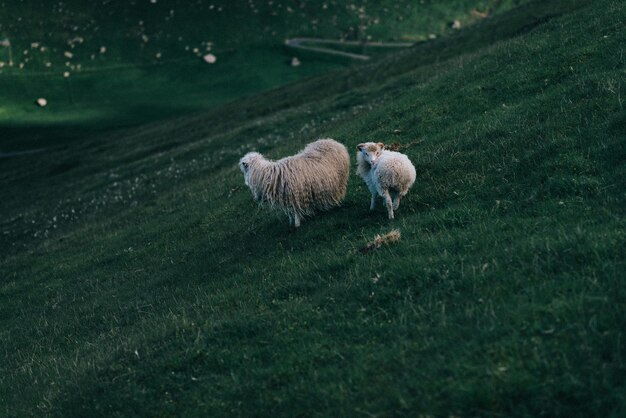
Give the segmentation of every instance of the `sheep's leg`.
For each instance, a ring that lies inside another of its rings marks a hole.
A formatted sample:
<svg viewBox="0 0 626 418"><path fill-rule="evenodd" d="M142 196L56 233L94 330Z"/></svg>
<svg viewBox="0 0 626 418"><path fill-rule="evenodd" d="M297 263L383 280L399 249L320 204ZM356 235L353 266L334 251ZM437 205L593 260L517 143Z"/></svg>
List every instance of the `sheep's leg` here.
<svg viewBox="0 0 626 418"><path fill-rule="evenodd" d="M388 215L389 219L392 220L394 219L393 204L393 203L388 190L384 190L384 198L386 203Z"/></svg>
<svg viewBox="0 0 626 418"><path fill-rule="evenodd" d="M397 210L400 204L401 197L400 193L395 193L393 199L393 209L396 210Z"/></svg>
<svg viewBox="0 0 626 418"><path fill-rule="evenodd" d="M300 226L301 222L301 219L298 214L294 214L294 224L295 228L301 227Z"/></svg>
<svg viewBox="0 0 626 418"><path fill-rule="evenodd" d="M372 194L371 198L370 211L373 211L375 209L376 201L376 194Z"/></svg>
<svg viewBox="0 0 626 418"><path fill-rule="evenodd" d="M294 220L291 214L290 213L288 214L289 220L289 225L290 227L293 226Z"/></svg>

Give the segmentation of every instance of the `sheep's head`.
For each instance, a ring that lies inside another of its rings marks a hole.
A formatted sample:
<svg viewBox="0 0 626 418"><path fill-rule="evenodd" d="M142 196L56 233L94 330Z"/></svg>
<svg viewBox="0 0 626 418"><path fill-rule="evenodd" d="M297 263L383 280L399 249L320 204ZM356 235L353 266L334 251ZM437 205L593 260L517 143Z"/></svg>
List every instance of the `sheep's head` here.
<svg viewBox="0 0 626 418"><path fill-rule="evenodd" d="M357 145L358 155L371 165L373 166L382 153L384 149L384 143L365 142Z"/></svg>
<svg viewBox="0 0 626 418"><path fill-rule="evenodd" d="M249 180L251 167L255 161L262 157L260 153L254 152L250 152L240 159L239 163L239 167L243 174L244 174L244 178L246 186L249 186Z"/></svg>

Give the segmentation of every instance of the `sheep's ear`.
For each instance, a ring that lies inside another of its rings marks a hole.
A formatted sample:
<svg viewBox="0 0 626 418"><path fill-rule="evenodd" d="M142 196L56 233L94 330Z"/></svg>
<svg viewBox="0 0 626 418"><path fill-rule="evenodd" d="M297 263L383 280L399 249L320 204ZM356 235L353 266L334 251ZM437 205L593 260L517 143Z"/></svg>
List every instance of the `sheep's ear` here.
<svg viewBox="0 0 626 418"><path fill-rule="evenodd" d="M359 151L363 150L361 149L364 148L365 145L362 143L357 145L357 150Z"/></svg>
<svg viewBox="0 0 626 418"><path fill-rule="evenodd" d="M383 150L385 147L384 143L380 142L376 144L381 148L379 149Z"/></svg>

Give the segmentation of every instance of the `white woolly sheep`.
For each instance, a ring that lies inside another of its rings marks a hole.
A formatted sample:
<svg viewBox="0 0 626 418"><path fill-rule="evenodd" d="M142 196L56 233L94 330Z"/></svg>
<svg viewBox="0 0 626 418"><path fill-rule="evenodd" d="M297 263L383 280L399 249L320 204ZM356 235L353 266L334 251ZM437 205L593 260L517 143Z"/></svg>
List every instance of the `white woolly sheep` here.
<svg viewBox="0 0 626 418"><path fill-rule="evenodd" d="M268 204L272 208L284 211L289 217L290 224L299 227L302 219L306 216L310 216L319 211L327 210L340 204L346 194L350 160L348 152L345 146L331 139L321 139L308 145L298 154L275 161L265 159L260 153L252 152L247 154L239 161L239 166L244 175L245 183L250 189L256 202Z"/></svg>
<svg viewBox="0 0 626 418"><path fill-rule="evenodd" d="M398 209L401 197L405 196L414 183L416 178L415 168L407 156L397 152L385 150L383 143L368 142L357 145L357 174L362 177L371 193L371 201L370 210L375 210L376 194L380 195L385 202L389 219L394 219L394 210Z"/></svg>

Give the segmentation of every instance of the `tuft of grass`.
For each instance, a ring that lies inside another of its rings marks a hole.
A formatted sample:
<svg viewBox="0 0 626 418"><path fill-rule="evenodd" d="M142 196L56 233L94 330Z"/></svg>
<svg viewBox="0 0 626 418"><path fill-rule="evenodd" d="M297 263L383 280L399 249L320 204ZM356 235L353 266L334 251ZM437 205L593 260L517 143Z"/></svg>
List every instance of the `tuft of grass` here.
<svg viewBox="0 0 626 418"><path fill-rule="evenodd" d="M399 230L395 229L387 233L380 235L381 234L376 235L374 239L359 249L360 252L365 254L378 249L384 245L390 245L400 240L401 234Z"/></svg>

